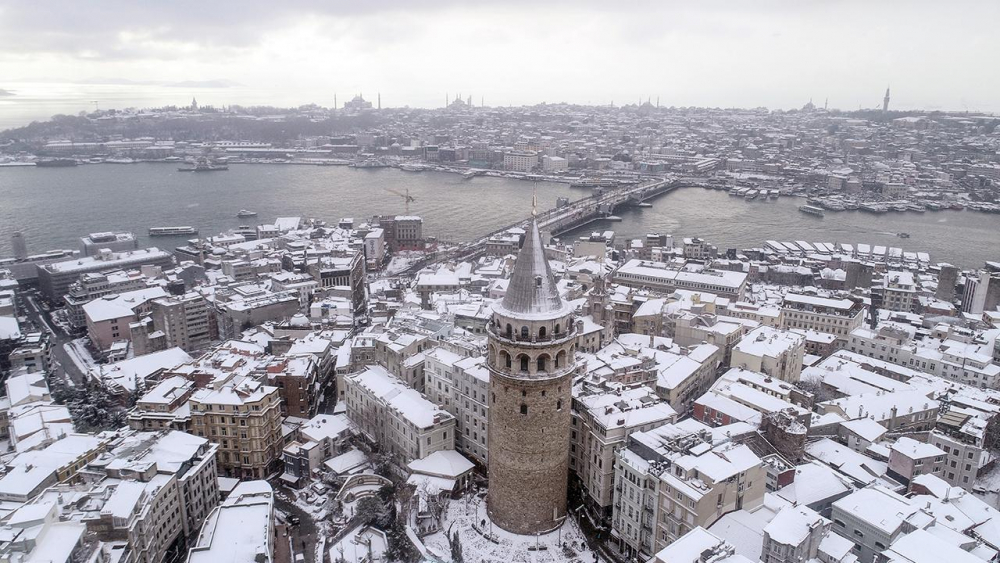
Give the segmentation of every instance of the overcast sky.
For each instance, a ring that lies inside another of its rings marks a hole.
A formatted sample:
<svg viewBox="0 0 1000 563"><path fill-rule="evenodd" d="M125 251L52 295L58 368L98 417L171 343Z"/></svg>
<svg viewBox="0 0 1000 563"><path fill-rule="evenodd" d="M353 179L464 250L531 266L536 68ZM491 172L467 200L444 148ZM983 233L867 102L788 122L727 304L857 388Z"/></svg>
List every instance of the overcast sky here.
<svg viewBox="0 0 1000 563"><path fill-rule="evenodd" d="M371 99L380 91L384 105L441 106L446 93L483 97L488 105L531 104L539 102L626 103L658 95L662 105L799 107L808 101L846 109L878 106L887 85L891 85L893 108L1000 111L999 1L966 1L743 1L739 2L590 0L495 2L394 0L389 2L281 0L45 1L0 0L0 89L35 80L80 81L99 77L140 81L234 81L281 104L317 103L330 106L336 91L341 103L358 90Z"/></svg>

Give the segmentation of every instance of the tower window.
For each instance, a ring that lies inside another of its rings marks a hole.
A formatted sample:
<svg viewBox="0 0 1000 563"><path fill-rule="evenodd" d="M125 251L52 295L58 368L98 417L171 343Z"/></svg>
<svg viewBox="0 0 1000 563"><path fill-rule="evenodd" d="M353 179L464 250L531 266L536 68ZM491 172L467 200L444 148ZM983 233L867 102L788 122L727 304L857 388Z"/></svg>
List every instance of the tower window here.
<svg viewBox="0 0 1000 563"><path fill-rule="evenodd" d="M506 334L507 338L512 338L512 325L508 323L506 326Z"/></svg>
<svg viewBox="0 0 1000 563"><path fill-rule="evenodd" d="M528 408L526 404L521 404L520 407L520 414L525 415L529 414L528 413Z"/></svg>
<svg viewBox="0 0 1000 563"><path fill-rule="evenodd" d="M557 401L557 411L561 411L562 409L562 400L560 399L558 400Z"/></svg>
<svg viewBox="0 0 1000 563"><path fill-rule="evenodd" d="M546 329L544 326L539 328L539 338L543 340L546 336Z"/></svg>
<svg viewBox="0 0 1000 563"><path fill-rule="evenodd" d="M528 369L529 363L529 359L526 355L522 355L521 357L520 355L520 371L525 372L527 372L529 368Z"/></svg>
<svg viewBox="0 0 1000 563"><path fill-rule="evenodd" d="M546 362L547 364L547 357L543 355L537 358L537 371L542 372L546 371L547 367Z"/></svg>
<svg viewBox="0 0 1000 563"><path fill-rule="evenodd" d="M529 337L529 328L526 326L522 326L520 331L521 337L522 339L527 340Z"/></svg>

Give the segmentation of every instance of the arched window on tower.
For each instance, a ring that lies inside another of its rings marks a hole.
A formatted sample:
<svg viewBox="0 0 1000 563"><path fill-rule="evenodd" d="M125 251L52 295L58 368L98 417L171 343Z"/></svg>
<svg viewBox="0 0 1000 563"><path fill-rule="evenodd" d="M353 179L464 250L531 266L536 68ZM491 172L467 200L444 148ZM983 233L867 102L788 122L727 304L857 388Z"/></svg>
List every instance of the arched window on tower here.
<svg viewBox="0 0 1000 563"><path fill-rule="evenodd" d="M520 372L528 372L529 368L529 359L527 355L520 355Z"/></svg>
<svg viewBox="0 0 1000 563"><path fill-rule="evenodd" d="M539 331L538 336L540 340L545 338L546 336L546 327L543 326L539 328Z"/></svg>
<svg viewBox="0 0 1000 563"><path fill-rule="evenodd" d="M527 405L522 403L520 406L520 414L525 415L529 414L528 413L528 409Z"/></svg>
<svg viewBox="0 0 1000 563"><path fill-rule="evenodd" d="M511 369L511 357L509 353L503 350L499 351L499 361L500 365L501 365L507 369Z"/></svg>
<svg viewBox="0 0 1000 563"><path fill-rule="evenodd" d="M509 339L513 338L512 337L512 326L509 322L506 326L506 337Z"/></svg>
<svg viewBox="0 0 1000 563"><path fill-rule="evenodd" d="M557 404L556 409L557 411L561 411L562 409L562 401L560 398L558 401L557 399Z"/></svg>
<svg viewBox="0 0 1000 563"><path fill-rule="evenodd" d="M537 371L542 372L547 371L548 355L542 355L537 358L536 362L537 366Z"/></svg>
<svg viewBox="0 0 1000 563"><path fill-rule="evenodd" d="M554 328L554 334L556 335L560 334L560 325L558 324L556 324Z"/></svg>
<svg viewBox="0 0 1000 563"><path fill-rule="evenodd" d="M556 354L554 366L557 368L564 366L566 359L566 352L563 350Z"/></svg>
<svg viewBox="0 0 1000 563"><path fill-rule="evenodd" d="M528 340L529 338L529 328L526 326L522 326L520 331L521 339L524 340Z"/></svg>

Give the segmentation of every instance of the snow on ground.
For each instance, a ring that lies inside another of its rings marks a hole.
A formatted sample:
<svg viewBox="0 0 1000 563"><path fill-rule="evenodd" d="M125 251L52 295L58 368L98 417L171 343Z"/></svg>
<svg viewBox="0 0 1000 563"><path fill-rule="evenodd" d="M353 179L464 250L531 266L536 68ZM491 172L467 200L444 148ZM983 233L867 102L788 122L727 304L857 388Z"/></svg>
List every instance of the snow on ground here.
<svg viewBox="0 0 1000 563"><path fill-rule="evenodd" d="M462 547L464 560L488 563L590 563L595 561L595 553L589 549L575 520L567 518L560 530L536 537L512 534L490 524L487 516L485 500L473 496L468 501L464 498L450 501L445 519L442 523L442 531L424 537L423 541L428 550L444 561L450 560L450 547L447 534L457 530ZM485 533L493 535L495 542L488 539L478 529L482 520L486 520ZM560 545L570 546L566 551ZM597 561L607 561L602 556ZM543 548L535 550L536 546Z"/></svg>
<svg viewBox="0 0 1000 563"><path fill-rule="evenodd" d="M85 374L89 372L92 368L98 365L87 349L85 344L87 340L86 338L79 338L64 344L64 348L68 355L81 373Z"/></svg>
<svg viewBox="0 0 1000 563"><path fill-rule="evenodd" d="M1000 465L992 469L976 480L973 493L991 506L1000 509Z"/></svg>
<svg viewBox="0 0 1000 563"><path fill-rule="evenodd" d="M314 519L317 522L325 521L330 515L327 505L328 495L318 495L307 487L301 490L287 489L280 490L275 493L285 501L291 503Z"/></svg>

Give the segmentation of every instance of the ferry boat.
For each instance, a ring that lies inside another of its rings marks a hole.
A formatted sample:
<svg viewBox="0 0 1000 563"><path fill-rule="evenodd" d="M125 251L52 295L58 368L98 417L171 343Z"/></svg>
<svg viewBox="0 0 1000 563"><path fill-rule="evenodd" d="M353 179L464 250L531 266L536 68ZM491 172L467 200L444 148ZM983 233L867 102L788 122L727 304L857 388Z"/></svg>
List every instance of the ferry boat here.
<svg viewBox="0 0 1000 563"><path fill-rule="evenodd" d="M177 226L173 227L150 227L147 234L152 237L159 236L170 236L193 235L198 234L198 230L190 226Z"/></svg>
<svg viewBox="0 0 1000 563"><path fill-rule="evenodd" d="M745 196L744 196L746 201L750 201L754 199L758 196L758 191L754 189L752 189L747 192Z"/></svg>
<svg viewBox="0 0 1000 563"><path fill-rule="evenodd" d="M870 203L865 203L860 205L860 210L878 214L885 213L888 211L888 207L882 204Z"/></svg>
<svg viewBox="0 0 1000 563"><path fill-rule="evenodd" d="M75 159L55 158L43 159L36 162L36 167L68 167L77 166L78 162Z"/></svg>
<svg viewBox="0 0 1000 563"><path fill-rule="evenodd" d="M362 168L366 169L385 168L390 166L384 160L377 158L369 158L362 160L358 160L349 165L354 168Z"/></svg>
<svg viewBox="0 0 1000 563"><path fill-rule="evenodd" d="M221 171L228 170L228 165L224 164L220 164L212 162L207 159L201 159L193 166L178 167L178 171L187 172L198 172Z"/></svg>
<svg viewBox="0 0 1000 563"><path fill-rule="evenodd" d="M462 179L469 180L481 175L485 172L481 170L469 170L462 173Z"/></svg>
<svg viewBox="0 0 1000 563"><path fill-rule="evenodd" d="M799 211L808 214L821 217L825 216L823 209L815 206L809 205L803 205L798 207Z"/></svg>
<svg viewBox="0 0 1000 563"><path fill-rule="evenodd" d="M244 218L253 217L257 216L257 212L244 209L242 209L235 215L239 218Z"/></svg>
<svg viewBox="0 0 1000 563"><path fill-rule="evenodd" d="M403 163L399 165L399 169L404 171L413 172L421 172L425 170L426 166L422 164L416 163Z"/></svg>

